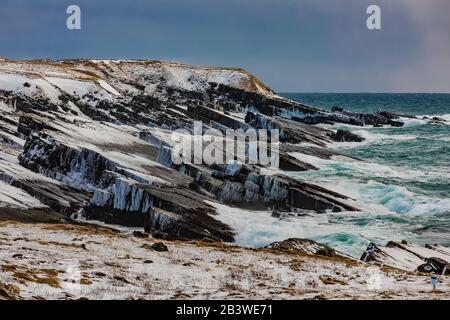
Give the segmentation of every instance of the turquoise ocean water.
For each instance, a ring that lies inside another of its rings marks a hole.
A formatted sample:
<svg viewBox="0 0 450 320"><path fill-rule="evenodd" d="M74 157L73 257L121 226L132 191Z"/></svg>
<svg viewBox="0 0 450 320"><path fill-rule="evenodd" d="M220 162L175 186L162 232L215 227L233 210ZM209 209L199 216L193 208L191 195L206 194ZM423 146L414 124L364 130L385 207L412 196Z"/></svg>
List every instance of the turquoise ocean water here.
<svg viewBox="0 0 450 320"><path fill-rule="evenodd" d="M364 162L350 161L344 158L335 158L329 161L312 159L321 170L294 174L300 178L306 178L314 183L328 187L350 196L364 208L362 213L329 213L306 221L295 221L292 225L298 225L299 236L303 235L355 255L359 255L370 240L384 245L389 240L410 240L421 244L428 243L439 243L450 247L450 124L432 124L426 121L416 120L405 120L405 126L400 128L379 128L336 125L332 128L344 128L366 138L366 142L335 144L331 147L344 154L361 158ZM403 114L437 116L450 121L450 94L325 94L283 93L285 97L318 107L329 109L334 106L341 106L350 111L373 112L381 109ZM290 236L296 235L295 229L288 232ZM306 225L313 230L306 230Z"/></svg>

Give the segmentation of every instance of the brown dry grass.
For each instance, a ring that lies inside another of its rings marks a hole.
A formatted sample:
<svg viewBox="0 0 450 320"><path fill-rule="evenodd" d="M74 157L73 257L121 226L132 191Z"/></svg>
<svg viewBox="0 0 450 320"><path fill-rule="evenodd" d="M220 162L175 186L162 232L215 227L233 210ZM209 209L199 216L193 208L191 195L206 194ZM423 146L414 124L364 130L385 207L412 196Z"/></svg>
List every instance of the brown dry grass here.
<svg viewBox="0 0 450 320"><path fill-rule="evenodd" d="M46 284L51 287L56 288L60 288L60 282L57 278L53 277L46 277L44 278L38 278L35 282L39 284Z"/></svg>
<svg viewBox="0 0 450 320"><path fill-rule="evenodd" d="M94 225L89 224L85 224L55 223L40 223L36 224L31 224L45 230L59 231L72 232L78 234L85 235L83 234L93 235L116 236L120 236L120 232L116 230L110 228ZM0 227L15 226L20 226L27 225L27 223L20 222L14 221L0 221Z"/></svg>
<svg viewBox="0 0 450 320"><path fill-rule="evenodd" d="M113 230L113 229L100 226L91 225L69 224L39 224L38 226L43 229L47 230L60 231L71 232L83 235L94 235L115 236L119 236L119 231Z"/></svg>
<svg viewBox="0 0 450 320"><path fill-rule="evenodd" d="M211 242L199 240L197 241L191 241L187 242L201 248L207 248L216 249L225 252L242 252L242 250L251 250L234 245L226 243L220 242Z"/></svg>
<svg viewBox="0 0 450 320"><path fill-rule="evenodd" d="M44 245L53 246L57 246L65 248L70 248L87 250L84 244L65 243L52 241L38 241L39 244Z"/></svg>
<svg viewBox="0 0 450 320"><path fill-rule="evenodd" d="M34 269L28 268L24 266L20 266L8 264L9 265L2 265L1 268L2 272L8 272L12 273L13 278L15 278L18 283L26 284L28 282L32 282L42 284L46 284L52 287L56 288L60 288L60 282L58 276L62 271L51 269Z"/></svg>
<svg viewBox="0 0 450 320"><path fill-rule="evenodd" d="M327 285L335 285L337 284L342 285L346 285L348 284L344 281L338 279L332 278L334 277L326 276L323 275L318 278L323 282L321 283L323 283Z"/></svg>
<svg viewBox="0 0 450 320"><path fill-rule="evenodd" d="M14 221L1 221L0 224L0 228L3 227L5 227L13 225L20 225L21 223Z"/></svg>
<svg viewBox="0 0 450 320"><path fill-rule="evenodd" d="M15 300L17 299L19 294L20 294L20 289L18 286L11 284L5 284L1 282L0 283L0 300L4 299L9 300Z"/></svg>

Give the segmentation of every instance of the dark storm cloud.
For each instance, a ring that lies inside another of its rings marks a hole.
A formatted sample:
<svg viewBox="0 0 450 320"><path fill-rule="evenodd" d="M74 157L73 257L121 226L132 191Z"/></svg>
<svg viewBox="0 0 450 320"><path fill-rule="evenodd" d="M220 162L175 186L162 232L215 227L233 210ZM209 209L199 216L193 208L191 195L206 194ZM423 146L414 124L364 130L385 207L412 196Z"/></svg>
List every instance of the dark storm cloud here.
<svg viewBox="0 0 450 320"><path fill-rule="evenodd" d="M0 56L15 58L49 57L54 59L75 57L112 58L146 58L175 60L190 63L245 67L277 90L284 91L369 91L450 92L450 0L370 0L230 0L226 1L212 0L131 0L87 1L43 0L39 1L1 0L0 5ZM70 4L79 4L82 10L82 31L68 31L65 27L66 7ZM366 9L369 4L379 4L382 10L382 30L369 32L366 27Z"/></svg>

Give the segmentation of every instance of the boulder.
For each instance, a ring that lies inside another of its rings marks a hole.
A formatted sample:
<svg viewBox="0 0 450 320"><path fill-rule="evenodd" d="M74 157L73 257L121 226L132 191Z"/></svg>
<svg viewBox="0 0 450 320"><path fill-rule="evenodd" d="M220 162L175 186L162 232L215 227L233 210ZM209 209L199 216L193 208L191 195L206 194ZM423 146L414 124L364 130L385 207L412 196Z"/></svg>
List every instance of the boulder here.
<svg viewBox="0 0 450 320"><path fill-rule="evenodd" d="M435 257L431 257L426 260L426 263L422 264L416 269L421 272L430 273L436 273L442 275L450 275L450 264L446 261L442 259Z"/></svg>
<svg viewBox="0 0 450 320"><path fill-rule="evenodd" d="M325 245L320 244L312 240L295 238L292 238L278 242L274 242L263 248L274 249L286 251L290 251L307 254L324 256L331 257L335 257L339 255L335 250Z"/></svg>
<svg viewBox="0 0 450 320"><path fill-rule="evenodd" d="M144 232L138 231L134 231L133 234L134 237L141 238L148 238L149 236L149 234Z"/></svg>
<svg viewBox="0 0 450 320"><path fill-rule="evenodd" d="M339 130L335 133L333 133L329 134L329 136L333 141L340 142L363 142L365 139L357 135L345 130Z"/></svg>
<svg viewBox="0 0 450 320"><path fill-rule="evenodd" d="M448 249L438 245L427 245L424 247L405 241L398 242L394 241L390 241L384 246L379 246L374 243L370 243L360 259L365 262L385 265L396 268L409 271L417 271L430 273L432 272L442 274L450 274L449 270L450 266L448 261L450 261L450 255Z"/></svg>
<svg viewBox="0 0 450 320"><path fill-rule="evenodd" d="M344 108L336 106L332 107L331 111L334 112L343 112L344 110Z"/></svg>
<svg viewBox="0 0 450 320"><path fill-rule="evenodd" d="M242 163L235 161L231 161L227 166L225 170L225 176L234 178L238 176L241 171L242 167L243 167Z"/></svg>
<svg viewBox="0 0 450 320"><path fill-rule="evenodd" d="M168 250L168 248L164 243L160 242L155 242L157 243L153 243L151 246L152 249L158 252L167 252Z"/></svg>

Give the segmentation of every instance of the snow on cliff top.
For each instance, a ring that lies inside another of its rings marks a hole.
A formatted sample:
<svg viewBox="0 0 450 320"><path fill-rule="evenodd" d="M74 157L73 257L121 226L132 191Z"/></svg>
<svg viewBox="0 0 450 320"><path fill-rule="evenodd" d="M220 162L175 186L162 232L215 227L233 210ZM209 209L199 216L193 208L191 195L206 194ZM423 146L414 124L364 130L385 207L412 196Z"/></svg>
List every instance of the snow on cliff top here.
<svg viewBox="0 0 450 320"><path fill-rule="evenodd" d="M213 83L224 85L239 89L271 96L275 95L272 90L251 74L242 69L234 68L195 66L172 62L125 60L70 60L58 61L42 60L22 61L0 60L0 90L18 91L24 91L22 84L31 80L39 83L33 83L38 87L53 87L67 92L66 85L70 83L70 89L78 93L86 91L87 82L96 88L89 92L98 92L114 96L119 96L121 92L140 92L144 87L146 91L155 91L155 88L169 88L200 92L204 92ZM15 84L12 88L11 83Z"/></svg>

